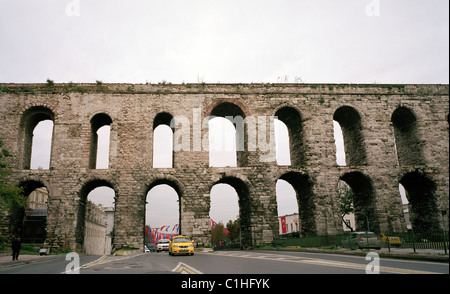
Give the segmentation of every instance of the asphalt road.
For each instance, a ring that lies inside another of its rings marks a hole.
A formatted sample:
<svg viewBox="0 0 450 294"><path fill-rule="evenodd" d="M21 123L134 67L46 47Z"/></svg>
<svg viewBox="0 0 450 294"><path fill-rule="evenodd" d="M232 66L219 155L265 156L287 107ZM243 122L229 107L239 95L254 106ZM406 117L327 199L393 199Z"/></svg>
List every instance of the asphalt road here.
<svg viewBox="0 0 450 294"><path fill-rule="evenodd" d="M261 251L253 250L251 251L219 251L212 253L197 253L193 256L169 256L166 252L154 253L143 253L127 256L79 256L79 261L62 255L45 261L32 262L4 268L0 267L0 274L55 274L68 273L95 274L168 274L180 273L201 274L364 274L368 273L395 274L431 274L436 273L449 274L449 263L428 262L379 258L375 255L367 257L299 252Z"/></svg>
<svg viewBox="0 0 450 294"><path fill-rule="evenodd" d="M79 256L79 261L62 255L43 261L26 263L9 267L0 268L0 274L58 274L65 273L98 274L174 274L178 273L201 274L306 274L364 274L368 273L395 274L431 274L436 273L449 274L449 265L445 263L415 261L378 258L374 254L374 259L368 257L297 252L261 251L254 250L250 251L220 251L212 253L197 253L193 256L169 256L166 252L154 253L143 253L127 256Z"/></svg>

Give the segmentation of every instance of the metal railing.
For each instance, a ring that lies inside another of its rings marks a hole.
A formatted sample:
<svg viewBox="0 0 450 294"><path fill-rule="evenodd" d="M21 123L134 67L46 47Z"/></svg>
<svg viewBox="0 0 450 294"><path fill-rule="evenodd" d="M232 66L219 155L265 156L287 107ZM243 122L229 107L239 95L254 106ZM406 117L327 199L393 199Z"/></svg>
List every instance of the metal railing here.
<svg viewBox="0 0 450 294"><path fill-rule="evenodd" d="M419 233L410 231L402 233L382 233L378 234L381 243L381 247L387 248L390 250L392 248L411 248L415 253L417 249L423 249L442 250L446 254L448 254L449 246L449 235L448 231L423 232ZM339 235L311 236L307 237L289 238L282 238L275 240L274 244L278 246L289 246L312 247L335 247L339 248L342 247L342 240L349 234L341 234Z"/></svg>
<svg viewBox="0 0 450 294"><path fill-rule="evenodd" d="M418 249L423 249L444 250L446 255L448 253L449 241L449 236L448 232L444 231L426 232L422 232L418 233L413 231L410 231L405 233L387 234L385 235L389 238L384 242L386 248L396 247L403 248L413 248L414 252ZM400 238L400 244L396 242L396 240L391 241L392 237Z"/></svg>

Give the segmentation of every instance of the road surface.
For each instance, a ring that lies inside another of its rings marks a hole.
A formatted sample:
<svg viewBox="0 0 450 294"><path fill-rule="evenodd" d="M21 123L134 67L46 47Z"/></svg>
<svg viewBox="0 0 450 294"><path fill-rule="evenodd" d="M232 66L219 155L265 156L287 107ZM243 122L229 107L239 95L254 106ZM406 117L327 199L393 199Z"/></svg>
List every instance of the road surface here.
<svg viewBox="0 0 450 294"><path fill-rule="evenodd" d="M256 250L242 251L237 251L219 251L212 253L197 253L193 256L169 256L166 252L154 253L140 253L128 256L79 256L79 262L74 264L74 259L62 255L48 260L7 267L0 266L0 274L43 274L47 273L54 274L68 273L93 274L166 274L180 273L201 274L346 274L364 274L369 273L392 274L449 274L449 263L443 263L379 258L375 255L367 257L300 252L260 251Z"/></svg>

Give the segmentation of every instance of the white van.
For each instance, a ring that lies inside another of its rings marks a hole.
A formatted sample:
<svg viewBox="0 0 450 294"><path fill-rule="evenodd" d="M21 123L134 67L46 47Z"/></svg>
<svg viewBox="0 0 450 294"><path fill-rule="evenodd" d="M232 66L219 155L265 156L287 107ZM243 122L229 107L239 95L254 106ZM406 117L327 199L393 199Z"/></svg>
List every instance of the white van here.
<svg viewBox="0 0 450 294"><path fill-rule="evenodd" d="M170 240L168 239L159 239L156 248L156 252L163 251L168 251L169 249L169 244Z"/></svg>

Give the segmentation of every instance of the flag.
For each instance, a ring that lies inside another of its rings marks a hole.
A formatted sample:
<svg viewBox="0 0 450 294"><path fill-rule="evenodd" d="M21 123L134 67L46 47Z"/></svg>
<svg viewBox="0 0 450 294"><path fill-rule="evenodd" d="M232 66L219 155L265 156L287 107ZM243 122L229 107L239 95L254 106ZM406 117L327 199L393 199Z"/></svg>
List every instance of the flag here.
<svg viewBox="0 0 450 294"><path fill-rule="evenodd" d="M287 217L283 216L281 218L280 216L281 224L281 229L282 229L281 233L283 234L287 232L286 225L286 218Z"/></svg>

